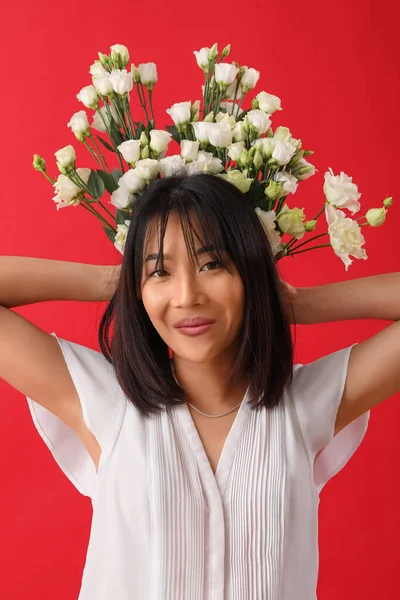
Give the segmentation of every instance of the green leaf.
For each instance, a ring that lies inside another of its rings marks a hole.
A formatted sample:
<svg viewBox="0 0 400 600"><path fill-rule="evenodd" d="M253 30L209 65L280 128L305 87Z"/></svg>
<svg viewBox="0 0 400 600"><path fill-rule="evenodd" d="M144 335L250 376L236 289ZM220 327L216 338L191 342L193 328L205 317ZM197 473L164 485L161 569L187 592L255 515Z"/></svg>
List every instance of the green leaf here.
<svg viewBox="0 0 400 600"><path fill-rule="evenodd" d="M171 134L173 139L179 143L180 143L181 139L181 137L176 126L166 126L167 131Z"/></svg>
<svg viewBox="0 0 400 600"><path fill-rule="evenodd" d="M87 184L88 187L92 196L97 199L101 198L101 197L104 192L105 187L102 179L96 172L92 170Z"/></svg>
<svg viewBox="0 0 400 600"><path fill-rule="evenodd" d="M106 227L102 227L105 232L107 236L112 242L113 244L115 241L115 232L111 229Z"/></svg>
<svg viewBox="0 0 400 600"><path fill-rule="evenodd" d="M142 122L139 122L137 125L137 127L136 138L139 139L141 135L144 130L144 127Z"/></svg>
<svg viewBox="0 0 400 600"><path fill-rule="evenodd" d="M250 109L243 111L236 120L238 122L242 120L244 120L244 118L251 109Z"/></svg>
<svg viewBox="0 0 400 600"><path fill-rule="evenodd" d="M101 136L96 135L97 138L109 151L116 152L116 151L107 141L100 137Z"/></svg>
<svg viewBox="0 0 400 600"><path fill-rule="evenodd" d="M122 209L117 209L116 214L116 222L119 226L119 224L124 224L125 220L129 220L130 222L131 218L132 218L130 213L126 211L120 210Z"/></svg>
<svg viewBox="0 0 400 600"><path fill-rule="evenodd" d="M114 168L113 173L112 171L112 176L117 185L118 185L119 180L122 176L123 174L118 168Z"/></svg>
<svg viewBox="0 0 400 600"><path fill-rule="evenodd" d="M104 184L104 186L107 192L111 194L118 188L118 183L113 177L113 176L106 172L101 170L97 170L97 173L102 180Z"/></svg>
<svg viewBox="0 0 400 600"><path fill-rule="evenodd" d="M117 128L114 121L112 120L111 119L110 128L110 136L114 142L116 146L117 146L123 143L124 139L123 135L121 133Z"/></svg>

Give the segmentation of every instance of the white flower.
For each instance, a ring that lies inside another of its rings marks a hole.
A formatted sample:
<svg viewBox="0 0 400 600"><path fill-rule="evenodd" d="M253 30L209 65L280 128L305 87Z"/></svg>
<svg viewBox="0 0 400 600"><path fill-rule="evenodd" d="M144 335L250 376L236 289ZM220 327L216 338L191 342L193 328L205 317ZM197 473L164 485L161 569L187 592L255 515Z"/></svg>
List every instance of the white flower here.
<svg viewBox="0 0 400 600"><path fill-rule="evenodd" d="M344 212L340 210L335 210L331 205L326 204L325 208L327 221L329 226L328 231L331 245L336 255L345 263L346 272L353 261L349 258L351 254L354 258L366 260L368 258L365 249L361 247L365 244L365 239L361 232L360 225L350 218L346 217Z"/></svg>
<svg viewBox="0 0 400 600"><path fill-rule="evenodd" d="M246 93L251 90L255 87L260 77L260 72L253 68L248 68L245 72L242 77L240 83L240 87L243 93Z"/></svg>
<svg viewBox="0 0 400 600"><path fill-rule="evenodd" d="M225 148L230 146L232 142L233 136L233 132L229 123L225 122L219 123L210 123L209 136L210 143L214 146L218 148Z"/></svg>
<svg viewBox="0 0 400 600"><path fill-rule="evenodd" d="M237 85L237 80L235 79L226 89L223 94L223 100L233 100L236 91ZM240 91L239 93L239 97L241 95ZM221 107L222 105L224 103L221 103Z"/></svg>
<svg viewBox="0 0 400 600"><path fill-rule="evenodd" d="M208 144L210 140L209 139L209 134L211 123L202 121L200 122L191 123L194 129L196 139L202 144Z"/></svg>
<svg viewBox="0 0 400 600"><path fill-rule="evenodd" d="M236 125L234 130L233 131L233 139L235 142L244 141L246 140L246 133L244 129L245 126L243 121L239 121Z"/></svg>
<svg viewBox="0 0 400 600"><path fill-rule="evenodd" d="M352 178L342 172L338 176L334 176L332 169L330 167L328 172L325 173L325 178L324 191L327 201L334 206L340 208L347 208L353 215L360 210L360 204L358 200L362 196L358 192L358 188L356 184L352 183Z"/></svg>
<svg viewBox="0 0 400 600"><path fill-rule="evenodd" d="M385 222L387 210L383 207L381 208L374 208L367 211L365 217L369 225L373 227L377 227L381 226Z"/></svg>
<svg viewBox="0 0 400 600"><path fill-rule="evenodd" d="M276 111L282 110L281 105L281 99L274 95L268 94L265 90L256 95L256 100L257 98L259 104L259 108L263 111L268 114L272 114Z"/></svg>
<svg viewBox="0 0 400 600"><path fill-rule="evenodd" d="M107 73L106 69L103 66L99 60L96 60L91 66L89 70L90 74L94 77L100 77L106 73Z"/></svg>
<svg viewBox="0 0 400 600"><path fill-rule="evenodd" d="M141 144L139 140L127 140L121 144L117 147L124 159L127 163L132 164L136 163L140 158L141 148Z"/></svg>
<svg viewBox="0 0 400 600"><path fill-rule="evenodd" d="M119 180L118 185L126 190L128 193L133 194L140 192L145 186L145 182L136 169L129 169Z"/></svg>
<svg viewBox="0 0 400 600"><path fill-rule="evenodd" d="M286 195L290 193L294 194L297 190L298 184L296 177L285 171L280 171L282 172L277 172L274 176L274 181L282 183L282 190L283 194L281 195Z"/></svg>
<svg viewBox="0 0 400 600"><path fill-rule="evenodd" d="M95 112L92 124L92 127L98 131L103 132L107 132L107 127L109 128L110 124L110 119L108 111L105 105ZM115 122L117 127L120 128L121 126L121 122L117 113L113 105L109 105L109 109L111 113L112 117ZM106 128L105 123L104 125L103 118L107 126Z"/></svg>
<svg viewBox="0 0 400 600"><path fill-rule="evenodd" d="M226 174L221 174L218 176L229 182L236 186L242 193L247 193L249 190L253 181L253 179L245 177L245 175L239 170L228 170Z"/></svg>
<svg viewBox="0 0 400 600"><path fill-rule="evenodd" d="M235 117L230 115L230 114L222 112L220 112L216 115L215 119L217 123L225 122L229 124L232 130L236 127L236 122Z"/></svg>
<svg viewBox="0 0 400 600"><path fill-rule="evenodd" d="M255 146L261 153L264 159L268 160L272 157L275 147L275 140L272 138L267 137L258 139L252 142L252 146Z"/></svg>
<svg viewBox="0 0 400 600"><path fill-rule="evenodd" d="M160 173L161 173L163 177L168 177L174 175L178 173L184 172L185 168L185 160L179 155L173 155L168 157L160 159L159 162Z"/></svg>
<svg viewBox="0 0 400 600"><path fill-rule="evenodd" d="M96 89L93 85L89 85L82 88L76 97L80 101L88 108L94 109L98 109L99 100L98 95Z"/></svg>
<svg viewBox="0 0 400 600"><path fill-rule="evenodd" d="M267 132L271 124L271 121L265 113L261 110L255 109L257 110L250 110L246 115L248 122L252 125L259 135L261 135Z"/></svg>
<svg viewBox="0 0 400 600"><path fill-rule="evenodd" d="M237 76L239 69L232 64L223 63L219 63L215 65L215 80L217 84L225 88L233 83Z"/></svg>
<svg viewBox="0 0 400 600"><path fill-rule="evenodd" d="M280 166L287 165L296 152L296 148L289 142L277 140L273 140L275 141L274 145L274 149L272 155L272 157Z"/></svg>
<svg viewBox="0 0 400 600"><path fill-rule="evenodd" d="M170 107L172 108L166 110L167 114L169 114L176 125L185 125L190 122L191 116L191 101L186 102L176 103Z"/></svg>
<svg viewBox="0 0 400 600"><path fill-rule="evenodd" d="M221 102L220 107L221 109L225 109L228 115L234 115L232 116L237 117L244 111L240 108L238 103L234 103L230 101L224 101L226 102Z"/></svg>
<svg viewBox="0 0 400 600"><path fill-rule="evenodd" d="M134 198L133 194L129 192L126 188L121 186L111 194L111 198L110 203L112 204L117 208L123 210L128 208L131 206L133 198Z"/></svg>
<svg viewBox="0 0 400 600"><path fill-rule="evenodd" d="M185 162L190 162L197 159L198 154L199 150L199 141L181 140L181 156L187 161Z"/></svg>
<svg viewBox="0 0 400 600"><path fill-rule="evenodd" d="M293 139L289 128L282 126L278 126L275 131L272 137L276 140L285 141L289 142L293 144Z"/></svg>
<svg viewBox="0 0 400 600"><path fill-rule="evenodd" d="M298 181L303 181L316 174L316 170L315 166L309 163L306 159L302 158L297 162L295 167L296 173L296 177Z"/></svg>
<svg viewBox="0 0 400 600"><path fill-rule="evenodd" d="M112 60L114 63L118 60L124 68L128 63L129 61L129 52L126 46L120 44L116 44L110 47Z"/></svg>
<svg viewBox="0 0 400 600"><path fill-rule="evenodd" d="M274 210L270 211L264 211L260 208L258 206L255 210L263 226L270 244L273 255L276 256L281 250L281 238L279 233L276 229L275 225L276 221L276 214Z"/></svg>
<svg viewBox="0 0 400 600"><path fill-rule="evenodd" d="M228 149L228 155L234 162L238 162L243 151L245 147L245 145L244 141L240 141L242 142L237 142L230 145Z"/></svg>
<svg viewBox="0 0 400 600"><path fill-rule="evenodd" d="M154 86L158 79L157 70L157 66L153 61L148 63L143 63L138 65L138 69L140 76L140 80L143 85L150 90L152 90Z"/></svg>
<svg viewBox="0 0 400 600"><path fill-rule="evenodd" d="M67 206L77 206L83 196L84 192L81 187L80 187L72 181L66 175L60 174L57 180L54 184L55 191L58 193L52 199L57 203L57 210ZM92 170L88 168L78 168L77 172L81 179L87 184Z"/></svg>
<svg viewBox="0 0 400 600"><path fill-rule="evenodd" d="M186 164L186 171L188 175L190 175L199 172L207 172L213 174L219 173L224 170L224 167L221 160L213 156L212 153L204 152L200 151L197 160L190 163Z"/></svg>
<svg viewBox="0 0 400 600"><path fill-rule="evenodd" d="M284 206L277 216L277 220L280 227L283 232L287 233L292 236L299 240L304 236L305 230L304 222L305 220L304 209L295 208L291 209L286 205Z"/></svg>
<svg viewBox="0 0 400 600"><path fill-rule="evenodd" d="M152 159L146 159L136 162L136 170L138 173L147 183L152 180L156 178L159 172L159 161Z"/></svg>
<svg viewBox="0 0 400 600"><path fill-rule="evenodd" d="M94 86L101 95L106 96L112 96L114 92L113 86L110 80L110 73L106 72L101 76L97 77L93 77L92 80Z"/></svg>
<svg viewBox="0 0 400 600"><path fill-rule="evenodd" d="M121 70L119 69L114 69L111 73L109 79L112 85L113 89L117 94L122 95L126 94L131 91L133 86L133 82L132 73L127 71L126 69Z"/></svg>
<svg viewBox="0 0 400 600"><path fill-rule="evenodd" d="M82 110L75 113L74 114L67 125L72 130L79 141L83 141L90 133L90 128L86 112Z"/></svg>
<svg viewBox="0 0 400 600"><path fill-rule="evenodd" d="M194 52L198 66L206 73L208 72L209 64L208 57L208 53L210 49L207 47L203 47L198 51L194 51Z"/></svg>
<svg viewBox="0 0 400 600"><path fill-rule="evenodd" d="M150 146L153 151L159 155L166 151L170 142L172 138L171 134L169 132L162 130L150 130Z"/></svg>
<svg viewBox="0 0 400 600"><path fill-rule="evenodd" d="M119 250L121 254L123 254L125 249L126 241L129 229L130 224L130 220L125 220L124 224L117 224L117 232L114 243L115 247Z"/></svg>
<svg viewBox="0 0 400 600"><path fill-rule="evenodd" d="M61 170L60 167L63 169L69 170L70 168L75 166L76 156L75 150L72 145L68 145L55 153L58 168Z"/></svg>

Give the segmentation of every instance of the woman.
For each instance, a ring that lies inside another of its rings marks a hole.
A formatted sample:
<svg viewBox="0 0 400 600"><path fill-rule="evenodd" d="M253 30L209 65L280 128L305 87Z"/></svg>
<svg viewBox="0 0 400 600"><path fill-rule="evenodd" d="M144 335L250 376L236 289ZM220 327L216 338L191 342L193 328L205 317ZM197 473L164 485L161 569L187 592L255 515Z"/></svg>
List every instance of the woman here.
<svg viewBox="0 0 400 600"><path fill-rule="evenodd" d="M204 600L309 600L315 596L318 567L318 495L324 484L346 463L365 435L370 409L400 390L400 323L395 323L369 340L294 369L289 314L298 324L358 318L400 319L400 273L294 291L280 283L267 238L256 214L238 190L215 175L200 175L157 179L135 202L121 270L108 268L34 259L3 257L0 263L0 376L26 396L36 426L58 463L79 491L91 498L95 511L79 600ZM25 304L55 299L97 301L111 299L98 330L101 353L42 331L9 308Z"/></svg>

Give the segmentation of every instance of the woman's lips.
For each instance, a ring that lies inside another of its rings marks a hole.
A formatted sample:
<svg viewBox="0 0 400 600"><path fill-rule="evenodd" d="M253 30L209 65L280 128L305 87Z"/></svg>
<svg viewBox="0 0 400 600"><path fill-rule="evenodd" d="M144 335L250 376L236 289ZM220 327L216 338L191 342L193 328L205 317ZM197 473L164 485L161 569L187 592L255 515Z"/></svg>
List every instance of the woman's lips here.
<svg viewBox="0 0 400 600"><path fill-rule="evenodd" d="M181 333L185 335L192 336L200 335L210 330L214 323L215 322L209 322L201 325L193 326L185 326L177 327L177 330Z"/></svg>

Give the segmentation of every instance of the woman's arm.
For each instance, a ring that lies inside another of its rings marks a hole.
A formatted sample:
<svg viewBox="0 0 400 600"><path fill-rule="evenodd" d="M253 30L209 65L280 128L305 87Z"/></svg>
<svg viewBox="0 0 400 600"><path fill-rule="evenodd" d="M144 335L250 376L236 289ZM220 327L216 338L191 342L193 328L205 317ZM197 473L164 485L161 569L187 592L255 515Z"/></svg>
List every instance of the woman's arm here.
<svg viewBox="0 0 400 600"><path fill-rule="evenodd" d="M289 286L287 290L297 323L304 324L354 319L366 319L370 318L397 321L369 339L355 346L351 351L345 388L336 419L335 434L364 413L400 391L400 273L391 273L312 288L294 289Z"/></svg>
<svg viewBox="0 0 400 600"><path fill-rule="evenodd" d="M91 301L106 301L110 300L116 288L119 276L120 266L102 266L73 262L29 257L9 256L1 256L0 261L0 305L9 308L40 302L58 300Z"/></svg>

